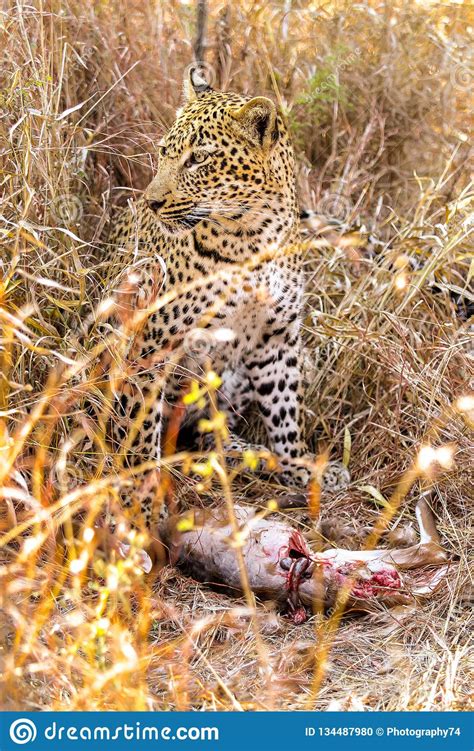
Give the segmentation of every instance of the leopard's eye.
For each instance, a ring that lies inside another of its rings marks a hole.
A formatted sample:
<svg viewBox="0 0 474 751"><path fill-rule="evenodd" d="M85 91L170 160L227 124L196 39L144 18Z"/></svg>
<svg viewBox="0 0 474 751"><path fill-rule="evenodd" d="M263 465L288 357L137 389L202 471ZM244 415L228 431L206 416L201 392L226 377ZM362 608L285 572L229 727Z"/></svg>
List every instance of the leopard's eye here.
<svg viewBox="0 0 474 751"><path fill-rule="evenodd" d="M166 149L165 145L160 143L159 145L158 143L157 150L158 156L163 157L166 155Z"/></svg>
<svg viewBox="0 0 474 751"><path fill-rule="evenodd" d="M189 169L197 165L201 165L209 159L210 153L206 151L200 150L198 151L194 151L188 158L185 163L185 167Z"/></svg>

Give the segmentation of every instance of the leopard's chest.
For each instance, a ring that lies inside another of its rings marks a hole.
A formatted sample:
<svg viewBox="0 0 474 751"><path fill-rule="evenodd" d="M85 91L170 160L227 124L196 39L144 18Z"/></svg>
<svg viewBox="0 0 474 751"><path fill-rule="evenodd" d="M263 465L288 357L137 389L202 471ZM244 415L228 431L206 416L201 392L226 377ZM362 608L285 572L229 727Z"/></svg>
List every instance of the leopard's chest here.
<svg viewBox="0 0 474 751"><path fill-rule="evenodd" d="M301 305L302 289L300 277L287 269L274 266L268 266L244 279L222 304L219 312L209 325L214 335L214 348L216 359L226 366L235 365L243 360L266 342L273 332L283 332L299 313Z"/></svg>
<svg viewBox="0 0 474 751"><path fill-rule="evenodd" d="M247 331L250 326L253 332L256 328L261 331L269 319L277 319L283 324L287 314L285 303L292 286L292 281L287 270L274 267L268 267L256 273L249 274L237 287L236 291L229 296L225 309L226 316L237 330Z"/></svg>
<svg viewBox="0 0 474 751"><path fill-rule="evenodd" d="M175 278L169 279L162 292L172 294L172 301L148 320L136 349L144 353L162 351L182 351L182 355L200 360L202 352L210 355L214 367L234 367L267 343L274 334L282 335L299 314L303 291L301 275L297 266L274 261L264 264L256 269L247 269L242 273L238 273L227 265L217 269L207 268L201 276L192 276L193 262L188 256L188 263L184 265L175 257L175 269L179 266L186 274L179 285L175 285Z"/></svg>

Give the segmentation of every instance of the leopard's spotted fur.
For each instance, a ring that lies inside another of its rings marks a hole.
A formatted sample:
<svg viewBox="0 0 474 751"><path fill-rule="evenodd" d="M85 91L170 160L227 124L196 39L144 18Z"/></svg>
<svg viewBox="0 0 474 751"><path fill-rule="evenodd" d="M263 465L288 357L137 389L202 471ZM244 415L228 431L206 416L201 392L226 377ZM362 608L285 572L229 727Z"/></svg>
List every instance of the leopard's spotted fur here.
<svg viewBox="0 0 474 751"><path fill-rule="evenodd" d="M305 453L301 425L300 326L303 290L301 259L294 247L298 227L293 152L284 122L271 100L261 97L250 99L237 94L215 92L192 70L185 84L188 99L162 143L157 173L133 212L126 212L115 226L110 242L117 248L132 244L146 260L141 268L142 291L148 301L158 293L176 295L164 307L151 314L133 343L132 355L141 373L119 398L123 421L115 426L116 436L123 442L132 420L144 409L147 414L133 446L133 455L139 459L158 458L163 424L182 393L182 375L199 374L201 366L189 352L189 332L201 327L207 332L221 330L226 333L212 350L212 368L224 376L223 396L230 408L231 426L248 402L255 401L260 408L272 450L282 459L287 481L307 482L306 469L291 462ZM166 391L156 387L164 372L166 377ZM149 518L150 498L144 500L144 514ZM233 338L226 342L230 329Z"/></svg>

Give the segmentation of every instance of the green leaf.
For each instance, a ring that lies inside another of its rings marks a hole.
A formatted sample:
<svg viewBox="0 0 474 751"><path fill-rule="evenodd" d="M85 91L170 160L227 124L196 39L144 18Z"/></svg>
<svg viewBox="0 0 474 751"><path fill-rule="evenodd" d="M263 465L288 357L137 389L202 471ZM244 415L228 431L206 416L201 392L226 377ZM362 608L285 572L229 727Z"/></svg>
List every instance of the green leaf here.
<svg viewBox="0 0 474 751"><path fill-rule="evenodd" d="M388 506L388 501L381 493L377 488L372 485L361 485L357 487L358 489L369 494L373 499L377 501L378 504L384 507Z"/></svg>
<svg viewBox="0 0 474 751"><path fill-rule="evenodd" d="M347 469L349 466L351 451L351 437L349 429L346 427L344 430L344 439L343 460L343 464Z"/></svg>

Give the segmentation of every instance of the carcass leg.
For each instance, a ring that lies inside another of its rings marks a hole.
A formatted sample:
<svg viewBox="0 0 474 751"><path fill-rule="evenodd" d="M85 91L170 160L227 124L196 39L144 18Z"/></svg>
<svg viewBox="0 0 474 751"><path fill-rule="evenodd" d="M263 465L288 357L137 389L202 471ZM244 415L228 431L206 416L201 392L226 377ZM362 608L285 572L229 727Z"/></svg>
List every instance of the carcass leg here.
<svg viewBox="0 0 474 751"><path fill-rule="evenodd" d="M447 562L448 558L441 546L439 537L432 512L425 498L421 498L417 505L415 511L420 533L420 542L416 545L403 549L388 551L392 562L398 567L402 569L412 569L429 565L438 565Z"/></svg>

